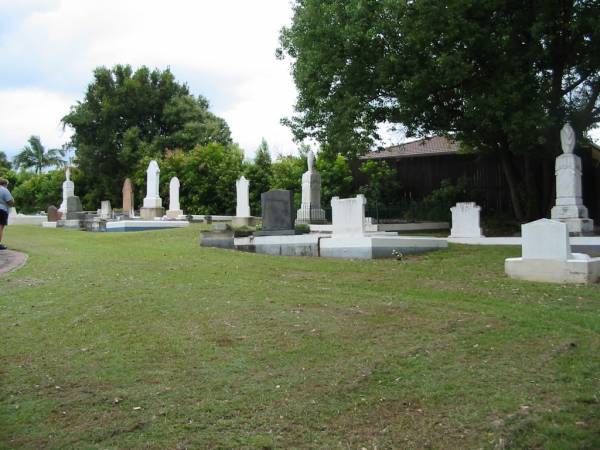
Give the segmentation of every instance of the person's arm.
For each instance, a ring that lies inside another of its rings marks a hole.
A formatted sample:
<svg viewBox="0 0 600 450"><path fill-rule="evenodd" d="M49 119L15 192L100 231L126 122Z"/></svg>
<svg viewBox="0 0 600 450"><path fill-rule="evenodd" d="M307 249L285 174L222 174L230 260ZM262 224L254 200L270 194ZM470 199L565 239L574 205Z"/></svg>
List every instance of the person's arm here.
<svg viewBox="0 0 600 450"><path fill-rule="evenodd" d="M5 202L9 205L7 206L14 207L15 203L14 200L10 199L12 200L8 200Z"/></svg>

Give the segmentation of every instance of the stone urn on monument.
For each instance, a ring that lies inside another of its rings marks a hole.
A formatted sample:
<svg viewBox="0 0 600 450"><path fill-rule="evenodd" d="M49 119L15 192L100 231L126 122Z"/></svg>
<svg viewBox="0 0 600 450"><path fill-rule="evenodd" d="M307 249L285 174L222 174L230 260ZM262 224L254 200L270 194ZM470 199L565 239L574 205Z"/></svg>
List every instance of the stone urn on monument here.
<svg viewBox="0 0 600 450"><path fill-rule="evenodd" d="M314 167L315 156L311 149L308 151L307 158L308 171L303 174L302 179L302 201L300 209L297 212L297 217L296 222L302 224L319 224L325 222L325 213L321 206L321 177Z"/></svg>
<svg viewBox="0 0 600 450"><path fill-rule="evenodd" d="M164 209L162 206L162 200L159 195L160 170L156 161L152 160L149 165L147 171L147 194L143 201L143 205L140 209L140 217L143 219L153 219L157 217L162 217L164 214Z"/></svg>
<svg viewBox="0 0 600 450"><path fill-rule="evenodd" d="M582 166L581 159L573 153L576 141L575 132L568 122L563 127L560 133L561 145L563 154L557 157L555 165L556 183L556 203L551 212L551 219L566 223L569 234L576 236L593 234L593 220L589 218L587 208L583 205L582 194Z"/></svg>

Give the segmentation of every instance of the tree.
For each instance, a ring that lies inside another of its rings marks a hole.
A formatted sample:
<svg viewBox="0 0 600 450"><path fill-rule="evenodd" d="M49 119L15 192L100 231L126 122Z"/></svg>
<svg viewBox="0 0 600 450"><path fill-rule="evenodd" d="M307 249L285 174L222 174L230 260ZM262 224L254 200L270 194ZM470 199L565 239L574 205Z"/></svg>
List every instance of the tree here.
<svg viewBox="0 0 600 450"><path fill-rule="evenodd" d="M369 160L362 163L359 170L367 176L367 183L359 187L360 193L364 194L370 204L392 205L398 202L398 190L400 185L397 179L396 171L385 161L377 161Z"/></svg>
<svg viewBox="0 0 600 450"><path fill-rule="evenodd" d="M6 171L11 170L12 166L5 153L1 151L0 152L0 170Z"/></svg>
<svg viewBox="0 0 600 450"><path fill-rule="evenodd" d="M254 214L259 214L261 207L261 194L268 191L271 187L272 169L272 162L267 141L263 138L261 143L256 152L254 162L246 164L244 172L250 183L250 191L249 193L251 209Z"/></svg>
<svg viewBox="0 0 600 450"><path fill-rule="evenodd" d="M29 144L24 147L22 151L15 156L14 160L14 164L17 169L20 168L27 169L34 168L36 174L41 174L44 168L49 167L60 167L64 165L64 153L62 149L52 149L46 150L42 144L40 138L32 135L28 140Z"/></svg>
<svg viewBox="0 0 600 450"><path fill-rule="evenodd" d="M600 118L600 54L598 50L600 6L596 0L493 0L482 2L459 0L433 1L362 0L356 3L337 0L296 0L292 25L282 30L279 57L288 56L293 60L293 75L299 92L295 116L287 120L298 139L311 136L348 154L365 152L378 137L378 128L381 124L406 125L409 135L447 134L460 141L465 148L493 154L502 166L510 191L515 217L520 220L543 213L550 207L553 194L552 160L559 152L559 131L565 121L570 120L581 138Z"/></svg>
<svg viewBox="0 0 600 450"><path fill-rule="evenodd" d="M305 151L303 155L301 150L301 156L289 155L280 155L272 165L272 181L271 188L276 189L285 189L294 192L294 199L295 207L299 209L301 202L301 197L302 175L307 169L307 165Z"/></svg>
<svg viewBox="0 0 600 450"><path fill-rule="evenodd" d="M341 198L347 198L354 195L352 170L349 161L341 154L331 154L322 148L317 155L315 165L318 172L320 173L322 181L322 189L321 198L322 206L328 208L332 197L337 196Z"/></svg>
<svg viewBox="0 0 600 450"><path fill-rule="evenodd" d="M230 131L225 121L208 111L209 103L204 97L191 95L187 86L176 82L170 70L150 70L146 67L141 67L134 72L129 65L118 65L110 69L101 66L94 71L94 81L88 86L84 99L72 107L70 112L62 119L65 126L71 126L74 131L71 144L75 149L79 166L90 179L95 187L94 197L97 202L107 198L118 202L124 179L140 169L139 162L146 158L160 158L170 150L178 149L190 153L197 145L205 146L212 142L227 145L231 143Z"/></svg>

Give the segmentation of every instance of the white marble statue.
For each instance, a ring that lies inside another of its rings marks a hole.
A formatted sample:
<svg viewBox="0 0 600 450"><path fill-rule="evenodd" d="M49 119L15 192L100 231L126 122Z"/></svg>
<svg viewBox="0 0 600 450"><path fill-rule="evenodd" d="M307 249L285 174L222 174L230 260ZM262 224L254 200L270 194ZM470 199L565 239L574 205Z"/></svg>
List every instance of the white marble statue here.
<svg viewBox="0 0 600 450"><path fill-rule="evenodd" d="M70 167L67 167L65 173L65 180L62 185L62 201L60 206L59 211L63 213L63 217L67 212L67 198L75 196L74 189L74 182L70 180Z"/></svg>
<svg viewBox="0 0 600 450"><path fill-rule="evenodd" d="M152 160L149 165L147 171L147 194L143 201L143 207L148 208L158 208L162 207L162 200L159 195L160 170L158 165L156 161Z"/></svg>
<svg viewBox="0 0 600 450"><path fill-rule="evenodd" d="M310 149L307 155L307 162L308 170L302 175L302 201L301 206L297 213L297 217L296 222L306 224L314 223L315 224L325 222L325 213L321 206L321 177L314 167L315 157L313 152Z"/></svg>
<svg viewBox="0 0 600 450"><path fill-rule="evenodd" d="M560 133L560 137L563 154L557 157L555 165L556 183L556 203L551 212L551 218L566 223L570 234L574 235L591 234L593 231L593 220L589 219L587 208L584 206L582 196L582 166L581 159L573 153L576 141L575 132L569 123L566 123Z"/></svg>
<svg viewBox="0 0 600 450"><path fill-rule="evenodd" d="M177 177L173 177L170 181L169 186L169 209L167 212L167 216L172 218L176 218L183 214L180 205L179 190L180 192L180 182Z"/></svg>

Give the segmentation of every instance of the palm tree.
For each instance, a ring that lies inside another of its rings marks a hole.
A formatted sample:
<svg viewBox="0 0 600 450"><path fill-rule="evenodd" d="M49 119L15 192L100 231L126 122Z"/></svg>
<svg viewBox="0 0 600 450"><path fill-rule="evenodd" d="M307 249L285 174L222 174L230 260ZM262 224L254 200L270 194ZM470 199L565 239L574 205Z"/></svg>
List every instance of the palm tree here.
<svg viewBox="0 0 600 450"><path fill-rule="evenodd" d="M63 159L64 155L64 149L52 149L46 150L42 144L39 136L32 136L28 140L29 144L25 146L21 152L15 156L14 161L15 168L23 168L25 169L34 168L36 173L40 175L45 167L52 166L62 167L65 163Z"/></svg>

